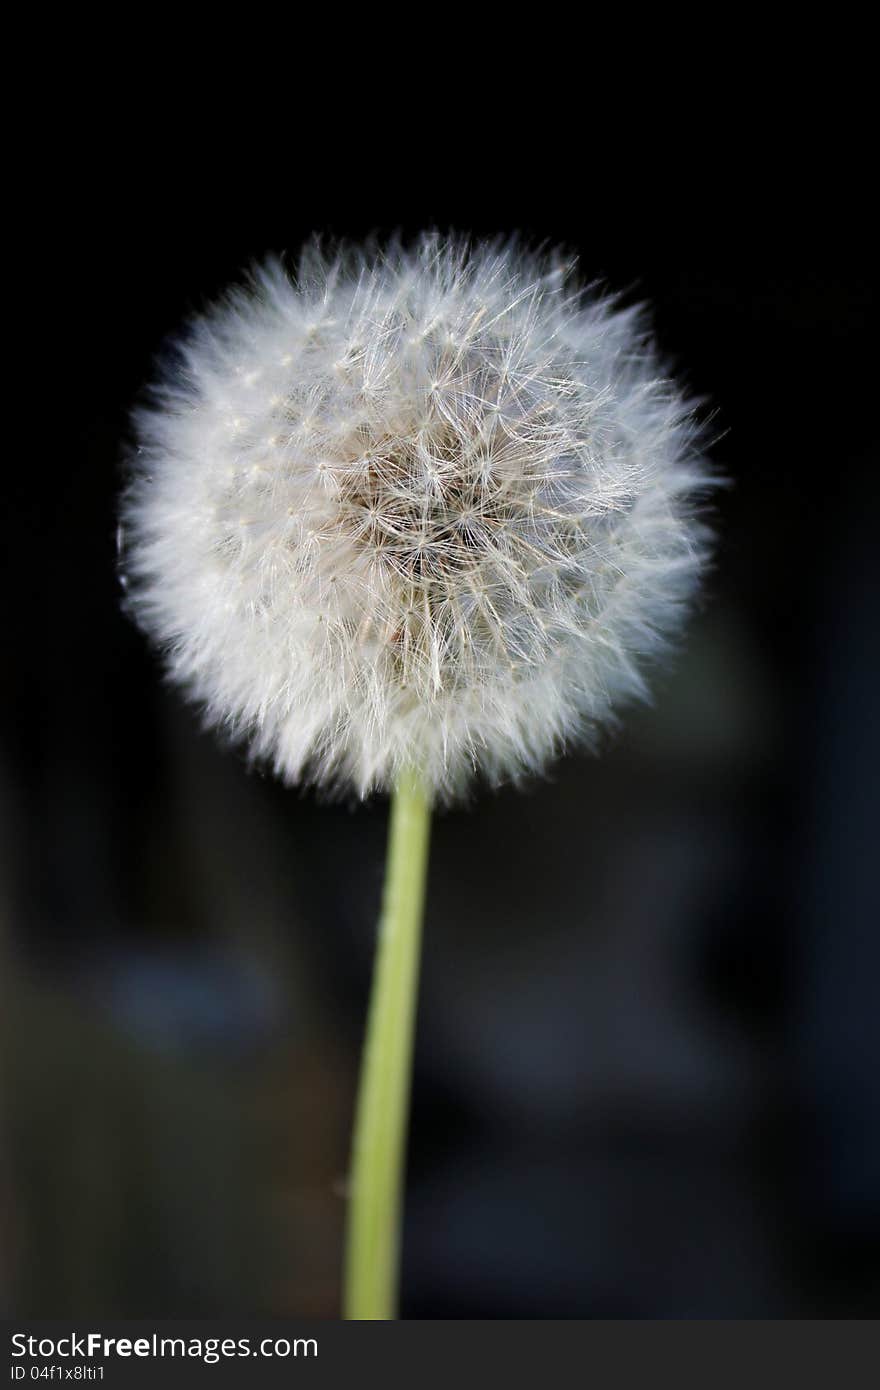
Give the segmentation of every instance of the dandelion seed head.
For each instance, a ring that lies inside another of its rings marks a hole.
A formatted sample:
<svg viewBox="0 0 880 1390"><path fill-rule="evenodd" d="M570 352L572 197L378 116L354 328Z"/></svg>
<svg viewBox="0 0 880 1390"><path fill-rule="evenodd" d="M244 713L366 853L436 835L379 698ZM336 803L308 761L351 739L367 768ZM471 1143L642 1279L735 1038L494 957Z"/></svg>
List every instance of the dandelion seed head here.
<svg viewBox="0 0 880 1390"><path fill-rule="evenodd" d="M364 794L391 786L404 766L418 769L442 801L464 791L477 773L494 783L537 771L568 742L591 739L621 701L644 693L643 665L680 626L705 562L708 535L698 505L709 479L690 405L661 370L638 312L579 289L571 263L509 243L477 244L430 234L413 246L324 254L317 243L304 252L294 276L272 259L190 328L136 420L139 444L123 506L127 598L143 627L163 646L169 673L202 705L209 721L242 740L288 782L311 781Z"/></svg>

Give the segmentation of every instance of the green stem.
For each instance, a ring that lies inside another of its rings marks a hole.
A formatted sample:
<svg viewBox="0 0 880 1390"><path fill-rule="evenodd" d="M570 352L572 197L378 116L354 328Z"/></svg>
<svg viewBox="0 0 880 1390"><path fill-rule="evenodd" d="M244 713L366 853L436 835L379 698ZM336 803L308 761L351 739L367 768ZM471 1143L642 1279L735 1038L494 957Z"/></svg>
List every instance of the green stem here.
<svg viewBox="0 0 880 1390"><path fill-rule="evenodd" d="M384 893L355 1120L344 1288L344 1318L355 1320L379 1320L396 1318L401 1212L421 934L430 829L430 797L415 773L401 775L392 800Z"/></svg>

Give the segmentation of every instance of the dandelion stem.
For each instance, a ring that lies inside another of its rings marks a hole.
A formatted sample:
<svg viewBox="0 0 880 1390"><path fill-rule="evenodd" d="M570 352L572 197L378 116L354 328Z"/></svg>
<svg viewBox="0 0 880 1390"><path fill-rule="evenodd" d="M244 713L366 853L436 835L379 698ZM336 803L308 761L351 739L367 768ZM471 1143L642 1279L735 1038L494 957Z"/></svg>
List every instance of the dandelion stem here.
<svg viewBox="0 0 880 1390"><path fill-rule="evenodd" d="M401 777L393 794L381 919L360 1078L354 1133L344 1288L344 1318L352 1320L384 1320L396 1318L402 1196L421 935L430 830L430 797L419 776L408 772Z"/></svg>

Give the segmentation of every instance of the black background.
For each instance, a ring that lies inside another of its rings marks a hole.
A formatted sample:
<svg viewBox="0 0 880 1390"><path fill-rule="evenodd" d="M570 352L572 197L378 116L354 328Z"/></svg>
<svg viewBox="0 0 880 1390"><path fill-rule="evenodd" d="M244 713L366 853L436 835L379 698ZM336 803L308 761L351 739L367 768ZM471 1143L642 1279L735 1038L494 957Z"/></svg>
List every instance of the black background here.
<svg viewBox="0 0 880 1390"><path fill-rule="evenodd" d="M435 226L488 235L513 230L576 250L585 276L652 305L658 343L712 415L713 457L732 483L716 500L716 564L682 650L654 683L653 706L631 711L599 759L574 754L525 791L484 795L435 823L416 1076L404 1256L403 1314L423 1318L849 1317L876 1314L880 1249L880 1050L878 894L876 257L864 243L863 170L843 168L831 144L778 124L696 148L699 113L668 133L680 155L648 136L610 148L557 119L500 140L497 119L460 125L398 115L377 145L372 89L349 109L343 135L309 102L268 158L253 109L180 113L165 127L123 116L109 95L88 123L63 129L37 182L48 207L21 270L43 290L32 360L38 400L9 468L10 609L2 771L6 1128L1 1259L10 1309L31 1315L337 1317L343 1176L382 867L386 806L346 808L282 790L202 732L121 610L115 567L115 513L131 407L169 333L266 250L295 252L313 231L353 238Z"/></svg>

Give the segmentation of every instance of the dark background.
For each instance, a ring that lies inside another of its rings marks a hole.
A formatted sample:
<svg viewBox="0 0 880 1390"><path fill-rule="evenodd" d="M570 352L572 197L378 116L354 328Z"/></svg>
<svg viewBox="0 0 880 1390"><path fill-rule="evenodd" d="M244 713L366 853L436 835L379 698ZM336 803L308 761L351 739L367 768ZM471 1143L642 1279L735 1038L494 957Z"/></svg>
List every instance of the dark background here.
<svg viewBox="0 0 880 1390"><path fill-rule="evenodd" d="M204 162L212 132L117 131L112 105L88 131L63 141L50 170L40 274L51 304L34 351L44 389L9 480L10 603L0 772L3 1065L0 1268L9 1310L34 1316L337 1315L349 1125L381 883L386 805L346 808L283 790L204 734L122 612L115 568L115 511L130 408L168 334L265 250L295 250L314 230L352 237L435 225L486 234L515 230L577 250L585 277L652 304L658 342L712 415L713 457L733 484L717 497L717 560L682 650L655 681L652 707L632 710L599 759L573 754L525 791L485 795L435 821L419 1027L403 1263L403 1314L419 1318L855 1317L880 1311L880 953L878 873L876 258L858 244L863 212L825 152L799 174L770 155L758 187L750 154L733 143L670 173L648 149L616 184L522 155L500 170L497 149L446 136L439 166L412 165L396 140L381 170L355 140L342 165L332 146L257 169L245 142L231 161Z"/></svg>

